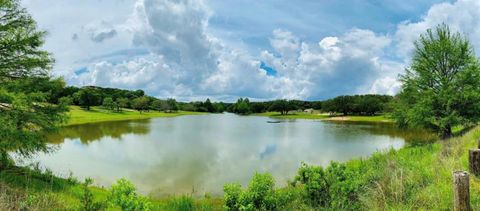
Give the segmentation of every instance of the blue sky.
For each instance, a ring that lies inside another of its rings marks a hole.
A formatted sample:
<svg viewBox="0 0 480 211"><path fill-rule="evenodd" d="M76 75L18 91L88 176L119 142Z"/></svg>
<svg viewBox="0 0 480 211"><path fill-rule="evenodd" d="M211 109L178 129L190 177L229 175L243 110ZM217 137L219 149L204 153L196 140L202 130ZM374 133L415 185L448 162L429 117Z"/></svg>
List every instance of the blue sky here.
<svg viewBox="0 0 480 211"><path fill-rule="evenodd" d="M174 97L180 100L203 100L207 98L225 101L233 101L239 97L248 97L254 100L266 100L280 98L314 100L331 98L338 95L374 93L385 94L395 94L401 86L396 77L408 66L414 40L427 29L443 22L470 38L476 50L480 45L480 1L472 0L445 1L435 0L422 1L364 0L337 1L331 0L312 1L264 0L227 1L213 0L86 0L82 1L22 0L23 4L37 21L40 28L49 31L44 48L54 54L57 61L53 71L54 75L64 77L68 84L80 86L93 85L131 89L143 89L150 95L162 98Z"/></svg>

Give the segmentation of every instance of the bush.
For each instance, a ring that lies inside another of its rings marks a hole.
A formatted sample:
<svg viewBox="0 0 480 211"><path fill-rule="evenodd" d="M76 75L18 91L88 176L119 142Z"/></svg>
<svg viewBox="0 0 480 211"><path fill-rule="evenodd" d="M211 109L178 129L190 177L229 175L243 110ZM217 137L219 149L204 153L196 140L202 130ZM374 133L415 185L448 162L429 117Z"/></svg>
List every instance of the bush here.
<svg viewBox="0 0 480 211"><path fill-rule="evenodd" d="M151 204L143 197L139 196L133 184L129 181L125 179L120 179L114 184L112 186L110 195L108 199L111 204L115 206L119 206L122 210L126 211L141 210L143 211L150 210Z"/></svg>
<svg viewBox="0 0 480 211"><path fill-rule="evenodd" d="M81 198L82 208L83 210L88 211L94 211L101 210L105 207L104 206L103 204L99 202L96 202L95 203L93 194L89 188L89 187L93 182L93 180L89 178L87 178L84 183L82 187L83 189L83 194Z"/></svg>
<svg viewBox="0 0 480 211"><path fill-rule="evenodd" d="M361 187L367 183L366 177L362 177L368 174L361 174L362 169L357 168L353 163L349 166L345 164L341 164L333 162L325 169L319 166L309 166L303 163L295 180L304 186L304 192L306 201L313 206L327 208L337 210L356 210L360 209L360 203L358 194Z"/></svg>
<svg viewBox="0 0 480 211"><path fill-rule="evenodd" d="M237 184L228 184L224 186L224 190L225 194L224 198L225 202L225 208L228 210L275 210L277 206L274 188L274 180L272 176L268 173L262 174L256 173L251 180L247 190L243 191L241 189L241 185Z"/></svg>

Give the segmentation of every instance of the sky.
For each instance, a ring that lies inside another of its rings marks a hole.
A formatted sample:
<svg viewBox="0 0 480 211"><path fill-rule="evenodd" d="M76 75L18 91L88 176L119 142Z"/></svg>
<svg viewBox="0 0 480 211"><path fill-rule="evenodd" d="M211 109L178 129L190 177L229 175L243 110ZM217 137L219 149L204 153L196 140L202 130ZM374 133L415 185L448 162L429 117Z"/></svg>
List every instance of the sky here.
<svg viewBox="0 0 480 211"><path fill-rule="evenodd" d="M340 95L363 94L396 94L401 87L398 77L409 65L415 40L428 29L444 23L469 38L476 51L480 53L480 0L443 0L343 0L304 0L300 1L282 0L93 0L23 0L22 4L37 21L39 28L48 32L44 48L53 54L56 61L52 74L63 77L68 84L79 86L91 85L129 89L143 89L149 95L161 98L173 97L183 101L211 99L215 101L233 102L240 97L247 97L255 101L277 99L323 100Z"/></svg>

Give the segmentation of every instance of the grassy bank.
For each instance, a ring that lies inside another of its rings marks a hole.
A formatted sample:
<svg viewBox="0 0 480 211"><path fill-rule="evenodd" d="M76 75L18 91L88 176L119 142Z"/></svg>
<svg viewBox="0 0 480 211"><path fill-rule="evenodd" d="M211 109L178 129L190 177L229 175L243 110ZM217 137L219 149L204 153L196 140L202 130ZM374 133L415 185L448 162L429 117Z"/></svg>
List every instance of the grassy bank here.
<svg viewBox="0 0 480 211"><path fill-rule="evenodd" d="M177 111L179 112L168 113L155 111L143 112L141 113L137 111L126 109L120 112L114 112L103 109L99 107L92 107L90 111L88 111L77 106L71 106L68 114L70 118L66 125L75 125L89 123L110 121L129 120L141 119L145 119L159 117L174 117L184 115L192 115L203 114L199 112Z"/></svg>
<svg viewBox="0 0 480 211"><path fill-rule="evenodd" d="M285 119L318 119L330 121L339 121L360 122L393 122L393 120L384 115L368 116L332 116L328 114L322 113L293 113L286 115L282 115L278 112L267 112L263 113L255 114L253 115L259 116L263 116L272 118Z"/></svg>
<svg viewBox="0 0 480 211"><path fill-rule="evenodd" d="M46 171L33 167L28 168L20 167L10 167L0 171L0 210L82 210L85 204L84 199L86 191L83 185L73 177L64 179L53 175L50 171ZM177 210L190 207L196 210L222 210L222 199L214 199L207 197L194 199L187 196L181 196L179 197L172 197L161 199L145 198L147 203L150 204L151 210ZM120 207L109 203L110 190L103 188L93 186L89 186L88 190L92 195L93 202L99 202L103 203L103 208L109 210L120 210Z"/></svg>
<svg viewBox="0 0 480 211"><path fill-rule="evenodd" d="M324 114L310 113L293 113L286 115L282 115L278 112L266 112L264 113L252 114L256 116L261 116L273 118L284 119L324 119L329 118L329 115Z"/></svg>

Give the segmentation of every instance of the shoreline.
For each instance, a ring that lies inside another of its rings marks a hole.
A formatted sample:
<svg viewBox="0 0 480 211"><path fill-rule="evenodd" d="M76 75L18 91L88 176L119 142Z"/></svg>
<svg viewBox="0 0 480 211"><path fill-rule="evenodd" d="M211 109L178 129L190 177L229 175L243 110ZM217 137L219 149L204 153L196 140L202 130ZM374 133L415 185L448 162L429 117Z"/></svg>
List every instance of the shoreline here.
<svg viewBox="0 0 480 211"><path fill-rule="evenodd" d="M352 115L342 116L334 116L329 114L323 113L294 113L286 115L281 115L277 112L265 112L263 113L250 114L253 116L259 116L268 117L274 119L303 119L328 121L343 122L366 122L389 123L394 123L394 120L389 118L385 115L363 116Z"/></svg>
<svg viewBox="0 0 480 211"><path fill-rule="evenodd" d="M141 113L137 111L129 109L125 109L120 112L114 112L105 110L98 107L92 107L90 111L85 110L77 106L70 106L70 110L67 114L69 118L65 124L61 125L62 127L67 126L87 124L93 123L106 122L119 121L136 120L156 118L168 118L181 116L188 115L201 115L206 113L199 112L180 111L173 113L160 112L156 111L143 112Z"/></svg>

